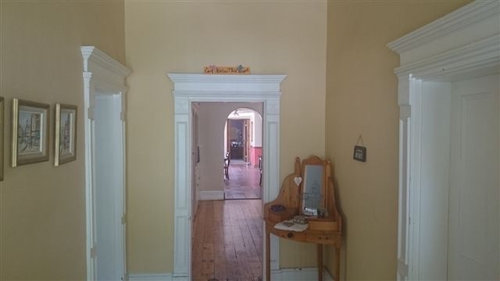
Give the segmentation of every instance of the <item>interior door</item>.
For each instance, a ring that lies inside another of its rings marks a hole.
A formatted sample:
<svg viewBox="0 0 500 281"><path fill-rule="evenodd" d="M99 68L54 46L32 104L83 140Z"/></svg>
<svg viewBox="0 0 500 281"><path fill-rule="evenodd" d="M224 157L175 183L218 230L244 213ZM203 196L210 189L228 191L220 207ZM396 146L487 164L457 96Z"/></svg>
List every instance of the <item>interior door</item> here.
<svg viewBox="0 0 500 281"><path fill-rule="evenodd" d="M496 75L453 83L452 108L452 136L451 171L449 227L448 280L500 280L500 212L499 205L500 199L499 182L500 134L499 125L499 92L500 76Z"/></svg>
<svg viewBox="0 0 500 281"><path fill-rule="evenodd" d="M95 200L96 264L97 281L118 280L124 280L125 274L125 240L124 221L122 217L124 213L124 149L123 130L121 116L121 99L116 95L96 96L94 122L94 161L95 187Z"/></svg>

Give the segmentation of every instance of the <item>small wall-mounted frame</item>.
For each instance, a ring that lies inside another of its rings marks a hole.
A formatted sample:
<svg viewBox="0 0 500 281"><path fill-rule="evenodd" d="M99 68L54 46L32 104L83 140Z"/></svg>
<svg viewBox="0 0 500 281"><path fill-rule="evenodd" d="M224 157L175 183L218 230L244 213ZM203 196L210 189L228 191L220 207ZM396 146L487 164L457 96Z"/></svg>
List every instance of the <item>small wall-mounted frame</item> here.
<svg viewBox="0 0 500 281"><path fill-rule="evenodd" d="M49 157L48 149L49 117L50 104L46 104L23 100L14 98L12 102L12 159L11 163L12 167L44 161L48 161Z"/></svg>
<svg viewBox="0 0 500 281"><path fill-rule="evenodd" d="M0 96L0 181L3 181L4 177L4 128L4 98Z"/></svg>
<svg viewBox="0 0 500 281"><path fill-rule="evenodd" d="M362 162L366 162L366 147L362 146L355 145L357 146L354 147L353 158L353 159Z"/></svg>
<svg viewBox="0 0 500 281"><path fill-rule="evenodd" d="M73 105L56 104L55 111L55 140L54 165L57 166L71 161L76 160L76 138L77 110L77 106Z"/></svg>

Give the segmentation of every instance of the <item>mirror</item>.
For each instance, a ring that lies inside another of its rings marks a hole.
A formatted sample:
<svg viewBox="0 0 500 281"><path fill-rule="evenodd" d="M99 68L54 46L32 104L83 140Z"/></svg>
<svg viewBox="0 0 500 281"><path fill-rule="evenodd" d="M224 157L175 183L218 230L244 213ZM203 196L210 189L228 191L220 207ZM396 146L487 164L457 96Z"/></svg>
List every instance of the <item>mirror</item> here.
<svg viewBox="0 0 500 281"><path fill-rule="evenodd" d="M301 193L301 213L307 216L312 216L323 217L328 214L326 210L327 208L325 198L327 197L326 192L327 181L331 174L330 169L330 162L322 159L316 156L312 156L302 161L302 177L303 179Z"/></svg>
<svg viewBox="0 0 500 281"><path fill-rule="evenodd" d="M324 208L323 200L324 196L323 192L324 166L322 165L304 165L304 175L303 177L304 181L303 185L302 204L303 207L302 210L305 215L317 216L319 210Z"/></svg>

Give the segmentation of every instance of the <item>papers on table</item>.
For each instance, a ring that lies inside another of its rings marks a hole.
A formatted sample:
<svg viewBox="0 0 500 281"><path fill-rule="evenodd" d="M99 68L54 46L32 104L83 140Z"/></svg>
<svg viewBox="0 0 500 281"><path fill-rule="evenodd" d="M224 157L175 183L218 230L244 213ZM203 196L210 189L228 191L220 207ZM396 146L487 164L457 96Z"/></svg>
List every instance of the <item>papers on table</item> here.
<svg viewBox="0 0 500 281"><path fill-rule="evenodd" d="M308 223L302 224L294 223L293 220L286 220L276 224L274 227L275 228L279 230L301 232L305 231L308 227Z"/></svg>

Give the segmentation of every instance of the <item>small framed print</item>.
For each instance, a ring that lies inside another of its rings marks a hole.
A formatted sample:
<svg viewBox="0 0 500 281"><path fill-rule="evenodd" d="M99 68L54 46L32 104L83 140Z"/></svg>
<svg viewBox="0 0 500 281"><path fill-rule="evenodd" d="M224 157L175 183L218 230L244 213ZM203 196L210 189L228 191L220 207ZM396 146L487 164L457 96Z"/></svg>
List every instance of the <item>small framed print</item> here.
<svg viewBox="0 0 500 281"><path fill-rule="evenodd" d="M4 177L4 128L4 98L0 96L0 181L3 181Z"/></svg>
<svg viewBox="0 0 500 281"><path fill-rule="evenodd" d="M366 147L362 146L360 146L356 145L354 148L353 159L362 162L366 162Z"/></svg>
<svg viewBox="0 0 500 281"><path fill-rule="evenodd" d="M76 160L76 128L77 110L77 106L73 105L56 104L55 111L55 156L54 165L57 166L71 161Z"/></svg>
<svg viewBox="0 0 500 281"><path fill-rule="evenodd" d="M49 115L50 105L23 100L14 98L12 102L12 157L11 161L12 167L44 161L48 161L49 157L48 149Z"/></svg>

